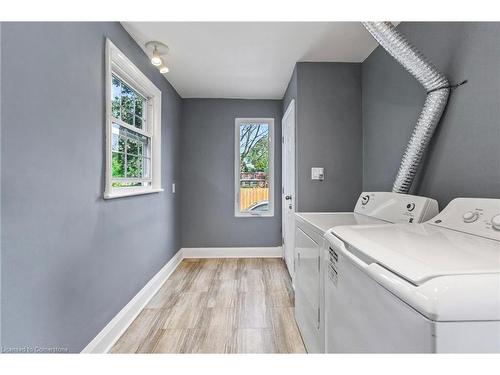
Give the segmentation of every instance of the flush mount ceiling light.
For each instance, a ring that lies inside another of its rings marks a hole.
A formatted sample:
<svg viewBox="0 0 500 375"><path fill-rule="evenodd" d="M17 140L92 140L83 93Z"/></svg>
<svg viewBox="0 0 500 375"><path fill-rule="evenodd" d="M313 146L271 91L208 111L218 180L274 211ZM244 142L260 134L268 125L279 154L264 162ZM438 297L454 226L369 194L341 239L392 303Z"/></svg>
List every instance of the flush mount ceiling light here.
<svg viewBox="0 0 500 375"><path fill-rule="evenodd" d="M169 50L168 46L158 41L150 41L145 44L146 49L151 52L151 61L152 65L157 66L162 74L167 73L169 70L167 66L166 66L162 57L163 55L167 54Z"/></svg>

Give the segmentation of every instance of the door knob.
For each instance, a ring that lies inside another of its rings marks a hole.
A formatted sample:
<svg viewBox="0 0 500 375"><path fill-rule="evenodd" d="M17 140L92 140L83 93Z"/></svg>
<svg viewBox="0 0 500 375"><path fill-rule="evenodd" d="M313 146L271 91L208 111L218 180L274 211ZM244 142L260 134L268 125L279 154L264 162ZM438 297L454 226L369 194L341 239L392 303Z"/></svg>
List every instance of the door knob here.
<svg viewBox="0 0 500 375"><path fill-rule="evenodd" d="M285 198L285 200L291 200L292 198L292 196L290 195L286 195Z"/></svg>

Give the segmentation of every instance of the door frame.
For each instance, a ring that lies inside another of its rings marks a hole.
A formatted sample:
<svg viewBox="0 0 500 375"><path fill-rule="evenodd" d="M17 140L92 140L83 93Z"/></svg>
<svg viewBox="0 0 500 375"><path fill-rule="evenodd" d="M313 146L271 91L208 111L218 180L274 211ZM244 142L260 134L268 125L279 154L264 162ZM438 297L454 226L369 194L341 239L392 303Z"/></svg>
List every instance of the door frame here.
<svg viewBox="0 0 500 375"><path fill-rule="evenodd" d="M296 112L295 97L290 102L282 118L282 158L282 181L281 192L282 214L282 223L281 227L282 231L282 240L283 256L293 282L295 271L294 258L294 254L295 249L291 249L292 253L292 265L287 264L287 259L285 251L285 231L284 231L286 215L285 216L286 209L285 198L284 200L285 186L285 150L284 146L285 142L285 122L293 111L293 115L294 117L291 131L293 131L293 145L292 149L293 167L293 183L290 187L293 198L293 206L294 214L297 210L296 188L297 184L296 171L297 167L296 162L296 128L297 116ZM292 228L293 232L291 236L295 236L294 228Z"/></svg>

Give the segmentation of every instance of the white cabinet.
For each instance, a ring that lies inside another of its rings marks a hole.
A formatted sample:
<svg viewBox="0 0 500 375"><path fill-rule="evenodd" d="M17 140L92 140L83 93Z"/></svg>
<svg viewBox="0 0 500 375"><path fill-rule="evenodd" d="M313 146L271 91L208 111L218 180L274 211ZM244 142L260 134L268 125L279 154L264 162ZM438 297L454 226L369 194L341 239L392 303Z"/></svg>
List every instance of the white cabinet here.
<svg viewBox="0 0 500 375"><path fill-rule="evenodd" d="M306 348L309 353L319 353L324 352L324 340L323 319L320 313L322 309L323 300L322 296L323 290L322 286L321 257L322 238L321 234L313 230L308 224L301 220L297 220L295 234L295 317L304 341Z"/></svg>

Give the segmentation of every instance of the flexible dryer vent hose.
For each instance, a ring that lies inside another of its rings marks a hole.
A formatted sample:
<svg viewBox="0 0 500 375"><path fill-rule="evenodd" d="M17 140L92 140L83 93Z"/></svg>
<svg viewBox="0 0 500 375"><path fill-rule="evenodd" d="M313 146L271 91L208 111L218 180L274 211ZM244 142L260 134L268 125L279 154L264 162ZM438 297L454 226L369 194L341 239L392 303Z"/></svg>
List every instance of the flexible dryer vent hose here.
<svg viewBox="0 0 500 375"><path fill-rule="evenodd" d="M423 107L405 151L391 191L401 193L408 193L429 143L438 124L448 100L450 89L450 85L446 77L441 73L435 67L425 56L406 40L404 36L389 22L363 22L364 26L384 49L412 75L420 82L427 92L427 96Z"/></svg>

